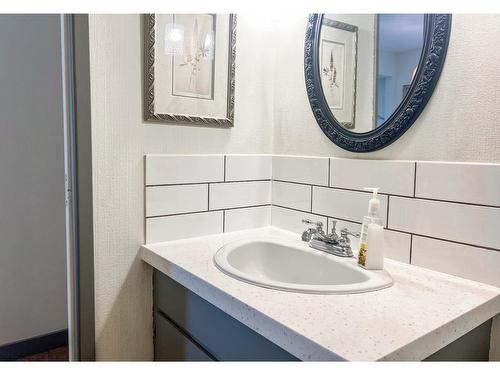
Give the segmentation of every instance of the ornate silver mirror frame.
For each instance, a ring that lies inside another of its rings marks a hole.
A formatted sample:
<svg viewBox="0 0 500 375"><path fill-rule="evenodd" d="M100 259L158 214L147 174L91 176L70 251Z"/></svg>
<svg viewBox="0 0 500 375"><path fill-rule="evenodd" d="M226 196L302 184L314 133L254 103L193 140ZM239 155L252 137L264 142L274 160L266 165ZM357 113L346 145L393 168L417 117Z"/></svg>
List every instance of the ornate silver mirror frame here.
<svg viewBox="0 0 500 375"><path fill-rule="evenodd" d="M172 123L210 127L233 127L234 123L235 74L236 38L236 14L229 15L228 74L227 112L224 118L207 117L169 113L158 113L155 109L155 34L156 14L147 14L144 18L144 68L145 72L144 81L145 86L144 99L144 117L145 121L161 123Z"/></svg>

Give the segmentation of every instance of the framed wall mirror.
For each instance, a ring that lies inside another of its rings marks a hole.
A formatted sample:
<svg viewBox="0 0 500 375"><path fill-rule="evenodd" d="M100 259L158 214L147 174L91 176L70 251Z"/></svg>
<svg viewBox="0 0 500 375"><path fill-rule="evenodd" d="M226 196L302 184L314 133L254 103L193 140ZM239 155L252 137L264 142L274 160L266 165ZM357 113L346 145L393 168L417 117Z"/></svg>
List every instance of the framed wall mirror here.
<svg viewBox="0 0 500 375"><path fill-rule="evenodd" d="M305 76L307 93L313 113L320 128L331 141L344 149L355 152L371 152L385 147L400 137L414 122L425 107L437 83L445 60L451 27L451 15L443 14L310 14L306 30L305 47Z"/></svg>
<svg viewBox="0 0 500 375"><path fill-rule="evenodd" d="M234 119L235 66L236 48L236 14L147 14L144 21L145 89L144 117L146 121L220 127L232 127Z"/></svg>

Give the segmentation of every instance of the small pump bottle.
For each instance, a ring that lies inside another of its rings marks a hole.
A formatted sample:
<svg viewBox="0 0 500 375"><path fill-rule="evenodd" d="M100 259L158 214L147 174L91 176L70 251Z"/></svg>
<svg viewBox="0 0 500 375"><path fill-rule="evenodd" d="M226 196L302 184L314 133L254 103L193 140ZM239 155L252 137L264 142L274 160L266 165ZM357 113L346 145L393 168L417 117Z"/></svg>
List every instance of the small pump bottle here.
<svg viewBox="0 0 500 375"><path fill-rule="evenodd" d="M368 213L363 219L360 237L359 247L358 264L366 269L377 270L383 269L384 251L384 239L383 222L380 216L380 202L378 198L378 194L379 188L366 188L363 190L371 191L373 195L369 202Z"/></svg>

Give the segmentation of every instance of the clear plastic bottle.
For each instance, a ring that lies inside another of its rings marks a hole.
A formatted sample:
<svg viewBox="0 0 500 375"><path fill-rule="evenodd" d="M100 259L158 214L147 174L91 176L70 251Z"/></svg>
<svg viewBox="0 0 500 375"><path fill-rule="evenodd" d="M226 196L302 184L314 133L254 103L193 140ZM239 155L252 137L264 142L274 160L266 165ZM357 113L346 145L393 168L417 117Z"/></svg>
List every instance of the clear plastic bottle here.
<svg viewBox="0 0 500 375"><path fill-rule="evenodd" d="M378 195L379 188L366 188L363 190L371 191L373 195L369 202L367 215L363 217L359 245L358 264L363 267L373 269L372 267L378 268L381 262L383 268L383 222L380 216L380 202L377 195ZM372 239L376 244L373 255L377 258L370 262L370 245L369 226L372 225L370 232L372 233ZM377 236L376 240L373 236ZM382 261L380 261L380 257L382 257Z"/></svg>

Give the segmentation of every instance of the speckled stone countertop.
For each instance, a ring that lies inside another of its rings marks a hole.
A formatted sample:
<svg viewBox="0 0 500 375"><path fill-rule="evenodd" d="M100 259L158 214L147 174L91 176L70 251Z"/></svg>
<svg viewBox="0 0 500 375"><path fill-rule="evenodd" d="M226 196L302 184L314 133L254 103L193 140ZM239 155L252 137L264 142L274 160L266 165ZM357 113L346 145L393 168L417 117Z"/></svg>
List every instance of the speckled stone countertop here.
<svg viewBox="0 0 500 375"><path fill-rule="evenodd" d="M361 361L390 360L422 360L463 335L500 312L500 289L498 288L394 261L386 260L386 269L394 278L394 285L389 288L369 293L345 295L326 295L304 294L274 290L255 286L235 279L219 271L213 263L213 254L227 242L245 238L253 238L263 235L275 235L299 241L296 234L271 227L258 229L145 245L141 249L141 257L146 262L301 360L338 360Z"/></svg>

